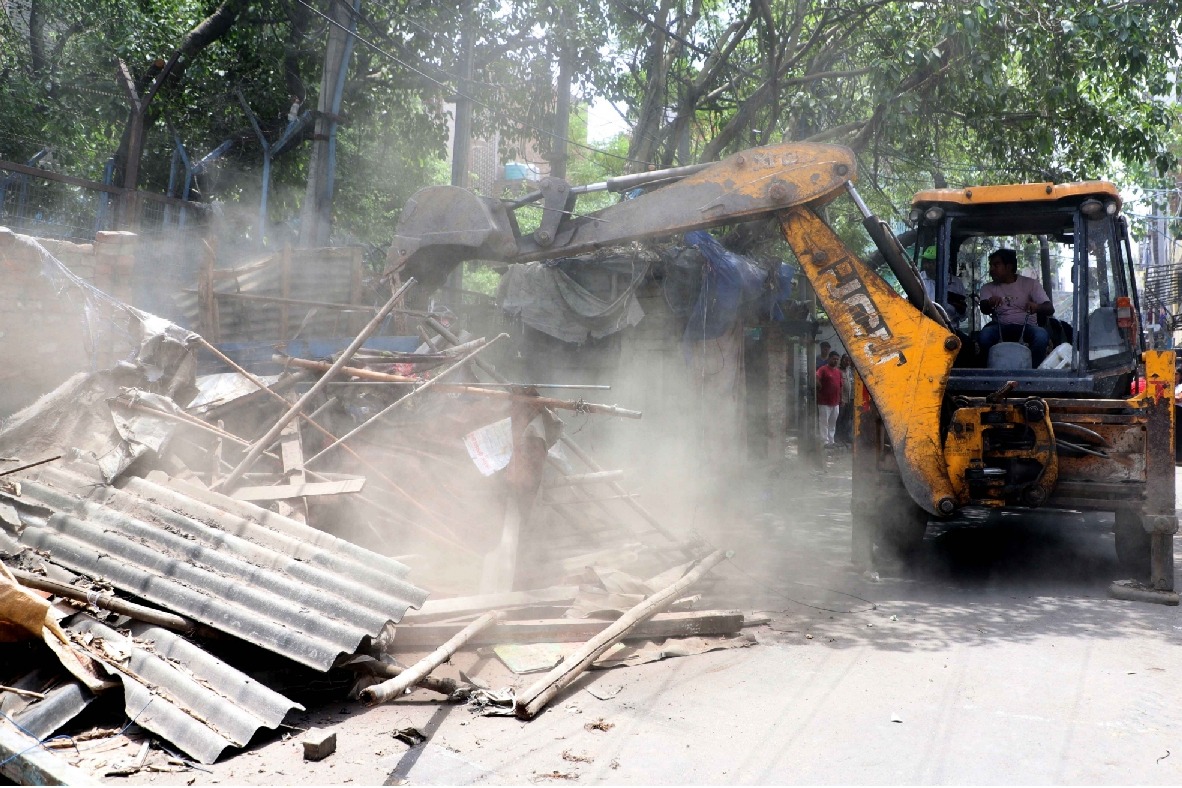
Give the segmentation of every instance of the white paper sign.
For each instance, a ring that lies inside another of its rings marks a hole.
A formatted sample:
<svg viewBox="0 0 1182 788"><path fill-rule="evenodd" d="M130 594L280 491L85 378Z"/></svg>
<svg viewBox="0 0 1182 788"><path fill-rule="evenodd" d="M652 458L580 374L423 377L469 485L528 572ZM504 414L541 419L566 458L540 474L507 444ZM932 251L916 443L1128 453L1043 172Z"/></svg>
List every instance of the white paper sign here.
<svg viewBox="0 0 1182 788"><path fill-rule="evenodd" d="M472 460L483 475L490 476L508 465L512 456L513 444L512 438L511 419L507 418L470 432L464 438L464 444Z"/></svg>

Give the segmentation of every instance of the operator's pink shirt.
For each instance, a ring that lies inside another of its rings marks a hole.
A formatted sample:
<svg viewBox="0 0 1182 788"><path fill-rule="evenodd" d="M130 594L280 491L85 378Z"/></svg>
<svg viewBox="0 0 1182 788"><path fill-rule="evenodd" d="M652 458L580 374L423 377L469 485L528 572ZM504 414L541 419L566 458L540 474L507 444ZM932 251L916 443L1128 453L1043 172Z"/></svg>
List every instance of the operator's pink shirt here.
<svg viewBox="0 0 1182 788"><path fill-rule="evenodd" d="M994 309L993 314L998 322L1006 325L1037 324L1036 315L1026 313L1026 305L1032 301L1038 305L1050 300L1040 283L1035 279L1019 274L1015 282L1003 284L991 282L982 286L979 297L984 300L997 296L1002 297L1002 303Z"/></svg>

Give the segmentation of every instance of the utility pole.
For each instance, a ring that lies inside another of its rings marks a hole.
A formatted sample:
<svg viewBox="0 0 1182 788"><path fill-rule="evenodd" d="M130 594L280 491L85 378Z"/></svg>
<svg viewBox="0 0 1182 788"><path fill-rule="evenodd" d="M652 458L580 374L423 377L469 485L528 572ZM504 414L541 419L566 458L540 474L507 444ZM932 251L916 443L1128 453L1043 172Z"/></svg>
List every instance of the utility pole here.
<svg viewBox="0 0 1182 788"><path fill-rule="evenodd" d="M335 137L345 79L355 37L356 18L344 0L330 0L329 14L330 22L316 117L305 197L301 212L300 243L302 247L319 247L327 244L331 231L332 187L335 165ZM353 11L360 11L360 0L353 0Z"/></svg>
<svg viewBox="0 0 1182 788"><path fill-rule="evenodd" d="M455 100L454 132L452 150L451 185L463 188L470 188L471 151L473 106L471 95L474 56L470 24L472 3L466 1L461 7L461 18L459 76ZM457 309L462 303L463 275L464 263L454 268L446 280L442 297L443 302Z"/></svg>
<svg viewBox="0 0 1182 788"><path fill-rule="evenodd" d="M567 141L569 137L570 103L571 88L573 80L571 56L569 42L564 40L560 49L553 137L551 143L550 176L564 179L567 177L568 163ZM564 6L561 16L563 21L562 30L569 30L567 10Z"/></svg>
<svg viewBox="0 0 1182 788"><path fill-rule="evenodd" d="M454 135L452 152L451 185L463 188L470 187L470 160L473 108L472 100L470 95L473 66L473 56L472 37L469 27L471 4L465 3L462 10L462 28L460 34L460 53L459 76L455 101Z"/></svg>

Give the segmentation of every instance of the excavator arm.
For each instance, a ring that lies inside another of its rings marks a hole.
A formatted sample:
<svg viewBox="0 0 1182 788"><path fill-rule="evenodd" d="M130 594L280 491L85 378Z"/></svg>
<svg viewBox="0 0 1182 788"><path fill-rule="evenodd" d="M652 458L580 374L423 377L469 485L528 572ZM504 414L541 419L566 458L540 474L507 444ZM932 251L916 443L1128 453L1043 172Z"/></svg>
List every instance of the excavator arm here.
<svg viewBox="0 0 1182 788"><path fill-rule="evenodd" d="M414 276L427 294L442 285L449 272L463 260L476 259L516 262L571 256L630 241L767 218L776 218L880 413L909 495L928 513L948 515L959 503L949 479L939 428L940 406L959 342L925 298L922 287L879 221L870 214L851 186L857 167L852 152L844 147L818 144L783 144L747 150L716 163L629 176L599 185L614 192L659 184L663 185L590 215L575 214L576 196L589 187L571 187L559 179L545 179L539 193L526 197L541 200L543 216L540 228L529 235L520 232L511 209L522 205L482 197L457 187L437 186L421 190L406 204L389 253L388 272ZM844 192L849 191L866 218L866 226L902 281L908 297L899 296L868 264L853 253L815 211Z"/></svg>

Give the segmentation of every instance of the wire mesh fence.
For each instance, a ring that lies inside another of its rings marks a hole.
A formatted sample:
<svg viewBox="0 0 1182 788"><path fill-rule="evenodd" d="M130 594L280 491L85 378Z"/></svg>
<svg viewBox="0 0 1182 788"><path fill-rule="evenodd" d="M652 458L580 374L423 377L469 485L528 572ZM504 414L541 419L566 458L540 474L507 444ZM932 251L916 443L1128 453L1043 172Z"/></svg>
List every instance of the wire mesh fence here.
<svg viewBox="0 0 1182 788"><path fill-rule="evenodd" d="M91 241L97 231L112 229L114 222L113 198L115 190L102 184L89 185L79 179L65 178L54 173L8 162L0 162L0 224L18 232L33 236L80 241Z"/></svg>

